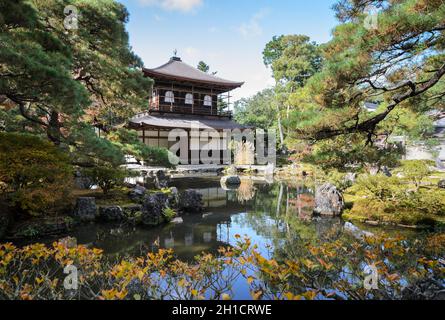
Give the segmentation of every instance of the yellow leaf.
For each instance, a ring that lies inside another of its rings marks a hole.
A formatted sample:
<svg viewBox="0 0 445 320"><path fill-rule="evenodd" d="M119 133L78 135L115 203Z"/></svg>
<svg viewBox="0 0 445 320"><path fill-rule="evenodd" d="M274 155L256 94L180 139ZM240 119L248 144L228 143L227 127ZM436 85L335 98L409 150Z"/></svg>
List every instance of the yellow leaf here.
<svg viewBox="0 0 445 320"><path fill-rule="evenodd" d="M303 294L303 298L304 297L308 300L314 300L315 296L316 298L317 292L312 290L311 291L307 291L307 292Z"/></svg>
<svg viewBox="0 0 445 320"><path fill-rule="evenodd" d="M225 292L223 295L222 293L222 299L225 300L231 300L231 299L230 295L226 294Z"/></svg>
<svg viewBox="0 0 445 320"><path fill-rule="evenodd" d="M251 295L254 300L260 300L262 298L263 294L264 294L262 290L257 290L259 291L253 291L252 290Z"/></svg>
<svg viewBox="0 0 445 320"><path fill-rule="evenodd" d="M181 278L178 282L178 286L180 287L184 287L186 284L186 280L183 278Z"/></svg>

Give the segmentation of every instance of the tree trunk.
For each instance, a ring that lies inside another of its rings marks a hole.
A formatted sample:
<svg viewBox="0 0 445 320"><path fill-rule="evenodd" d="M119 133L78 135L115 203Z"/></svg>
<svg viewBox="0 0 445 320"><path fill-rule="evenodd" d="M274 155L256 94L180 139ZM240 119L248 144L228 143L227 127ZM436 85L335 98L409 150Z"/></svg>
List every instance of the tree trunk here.
<svg viewBox="0 0 445 320"><path fill-rule="evenodd" d="M52 111L50 117L50 118L47 129L47 135L48 139L54 143L56 145L60 145L61 141L61 125L59 119L59 113L55 111Z"/></svg>
<svg viewBox="0 0 445 320"><path fill-rule="evenodd" d="M284 145L284 135L282 126L281 121L281 116L280 112L279 107L277 107L278 115L278 124L280 140L280 146L283 147Z"/></svg>

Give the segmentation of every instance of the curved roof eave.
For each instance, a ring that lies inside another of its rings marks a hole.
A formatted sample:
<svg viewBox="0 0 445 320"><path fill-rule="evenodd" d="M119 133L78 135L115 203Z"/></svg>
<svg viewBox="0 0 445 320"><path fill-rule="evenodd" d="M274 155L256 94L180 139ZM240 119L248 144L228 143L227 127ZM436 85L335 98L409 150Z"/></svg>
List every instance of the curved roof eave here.
<svg viewBox="0 0 445 320"><path fill-rule="evenodd" d="M218 86L224 88L231 89L235 89L241 87L245 82L239 82L231 81L214 76L201 71L183 62L178 58L173 58L167 63L157 68L151 69L143 68L144 75L154 78L162 78L181 81L186 81L201 84Z"/></svg>

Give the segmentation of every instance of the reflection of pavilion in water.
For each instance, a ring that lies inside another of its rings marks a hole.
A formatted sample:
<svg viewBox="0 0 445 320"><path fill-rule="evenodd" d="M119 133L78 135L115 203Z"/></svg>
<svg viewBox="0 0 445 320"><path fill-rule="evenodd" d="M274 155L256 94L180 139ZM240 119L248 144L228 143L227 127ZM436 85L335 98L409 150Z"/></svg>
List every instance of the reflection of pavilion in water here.
<svg viewBox="0 0 445 320"><path fill-rule="evenodd" d="M249 206L247 203L241 204L237 199L237 191L228 191L223 189L220 185L219 180L193 181L190 185L182 179L181 184L176 185L180 189L184 189L184 187L192 188L203 196L203 202L207 212L202 215L193 214L182 216L183 223L169 227L160 228L158 235L151 249L156 249L156 247L161 247L169 249L174 249L175 253L183 257L190 258L204 251L216 253L220 246L226 246L234 236L231 232L231 228L232 216L237 212L245 212ZM196 185L200 186L198 189Z"/></svg>
<svg viewBox="0 0 445 320"><path fill-rule="evenodd" d="M234 228L239 232L240 228L252 229L256 233L267 237L276 238L278 234L274 231L276 227L288 233L291 227L289 218L297 217L301 220L307 220L312 221L313 199L312 190L290 184L284 182L271 185L265 183L248 181L238 190L225 190L221 187L219 178L213 179L172 179L172 185L180 190L191 189L195 190L202 194L205 207L204 214L190 214L181 216L182 221L149 229L143 228L127 228L114 226L110 226L98 225L86 226L77 230L74 234L80 244L88 244L103 249L108 255L144 255L150 251L156 251L160 248L173 249L175 253L180 259L190 261L197 255L206 252L215 254L221 246L226 246L233 241L235 233ZM330 222L322 222L321 231L330 226ZM263 223L267 220L273 223Z"/></svg>
<svg viewBox="0 0 445 320"><path fill-rule="evenodd" d="M237 213L246 212L251 205L245 202L239 204L236 191L226 191L222 189L218 180L203 180L195 179L187 181L182 180L172 184L180 190L193 189L202 194L205 208L204 214L191 214L181 216L183 223L165 225L149 229L141 228L129 228L112 226L112 230L107 225L96 225L86 226L76 231L72 235L77 238L79 244L89 244L102 249L108 254L113 255L118 254L122 255L129 254L134 254L138 255L161 248L173 249L178 257L185 260L191 260L195 256L204 252L216 253L221 246L226 246L234 236L231 232L232 216Z"/></svg>

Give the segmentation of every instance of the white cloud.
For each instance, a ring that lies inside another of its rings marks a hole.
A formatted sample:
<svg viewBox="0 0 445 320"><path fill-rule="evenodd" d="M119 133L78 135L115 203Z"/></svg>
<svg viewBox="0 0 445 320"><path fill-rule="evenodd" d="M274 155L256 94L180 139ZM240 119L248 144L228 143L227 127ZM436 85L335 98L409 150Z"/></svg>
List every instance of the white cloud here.
<svg viewBox="0 0 445 320"><path fill-rule="evenodd" d="M260 24L261 20L265 18L270 10L264 9L263 9L253 15L249 21L242 24L238 29L241 34L245 37L259 36L263 34L263 29L261 25Z"/></svg>
<svg viewBox="0 0 445 320"><path fill-rule="evenodd" d="M203 0L139 0L139 2L143 5L154 6L158 6L166 10L172 11L176 11L189 12L203 4Z"/></svg>

